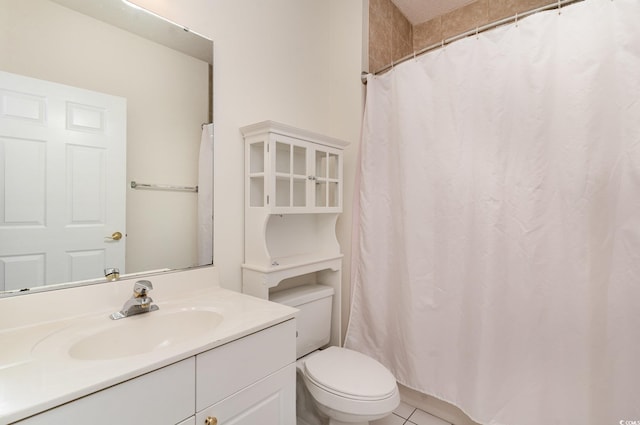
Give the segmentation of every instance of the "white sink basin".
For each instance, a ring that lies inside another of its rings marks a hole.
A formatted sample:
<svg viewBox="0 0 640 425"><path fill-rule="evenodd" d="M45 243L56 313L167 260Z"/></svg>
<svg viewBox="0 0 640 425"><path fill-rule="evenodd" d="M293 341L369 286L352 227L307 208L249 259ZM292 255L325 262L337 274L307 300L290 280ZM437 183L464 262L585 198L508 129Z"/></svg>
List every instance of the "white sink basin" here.
<svg viewBox="0 0 640 425"><path fill-rule="evenodd" d="M123 319L113 326L86 337L74 343L69 350L69 355L73 358L84 360L104 360L136 355L167 347L205 335L213 330L223 321L223 316L216 312L207 310L184 310L163 314L161 311L137 315Z"/></svg>
<svg viewBox="0 0 640 425"><path fill-rule="evenodd" d="M44 338L33 350L36 355L50 353L53 346L57 352L65 351L68 357L79 360L108 360L134 356L170 347L204 338L209 334L213 334L218 325L223 322L223 315L218 312L206 309L182 309L165 311L161 310L129 317L115 321L107 317L92 318Z"/></svg>

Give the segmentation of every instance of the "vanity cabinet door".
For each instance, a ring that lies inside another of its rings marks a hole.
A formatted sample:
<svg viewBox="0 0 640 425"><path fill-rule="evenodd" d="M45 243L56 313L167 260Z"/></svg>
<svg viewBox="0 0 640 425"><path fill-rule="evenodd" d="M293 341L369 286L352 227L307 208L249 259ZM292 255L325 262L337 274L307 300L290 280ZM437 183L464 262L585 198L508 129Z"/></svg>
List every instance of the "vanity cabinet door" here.
<svg viewBox="0 0 640 425"><path fill-rule="evenodd" d="M192 357L103 390L20 421L16 424L25 425L80 424L103 425L145 425L149 424L160 425L175 425L194 414L195 396L195 359Z"/></svg>
<svg viewBox="0 0 640 425"><path fill-rule="evenodd" d="M196 425L196 419L195 415L189 418L178 424L176 425Z"/></svg>
<svg viewBox="0 0 640 425"><path fill-rule="evenodd" d="M292 363L269 376L257 382L214 405L199 412L196 416L196 424L205 425L209 423L216 423L220 425L254 425L258 424L271 425L296 425L295 387L296 383L295 374L295 364ZM210 421L215 418L217 422Z"/></svg>

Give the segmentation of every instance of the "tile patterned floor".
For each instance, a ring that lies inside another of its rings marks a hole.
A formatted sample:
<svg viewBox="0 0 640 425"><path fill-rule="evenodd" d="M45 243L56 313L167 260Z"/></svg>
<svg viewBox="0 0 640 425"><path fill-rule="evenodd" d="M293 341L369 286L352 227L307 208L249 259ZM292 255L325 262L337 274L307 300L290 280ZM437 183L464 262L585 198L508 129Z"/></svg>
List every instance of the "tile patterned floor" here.
<svg viewBox="0 0 640 425"><path fill-rule="evenodd" d="M371 425L451 425L451 424L443 420L403 402L401 402L400 406L390 415L382 419L371 422Z"/></svg>

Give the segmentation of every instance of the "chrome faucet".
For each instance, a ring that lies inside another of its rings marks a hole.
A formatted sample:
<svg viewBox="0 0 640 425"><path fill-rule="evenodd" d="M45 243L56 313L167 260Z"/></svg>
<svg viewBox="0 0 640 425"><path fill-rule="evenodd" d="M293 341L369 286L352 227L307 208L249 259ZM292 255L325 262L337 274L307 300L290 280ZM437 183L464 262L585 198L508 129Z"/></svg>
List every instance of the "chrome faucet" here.
<svg viewBox="0 0 640 425"><path fill-rule="evenodd" d="M158 306L151 303L153 302L152 298L148 296L147 292L153 289L151 282L147 280L139 280L134 285L132 297L126 301L121 311L110 314L111 319L116 320L131 316L158 310Z"/></svg>

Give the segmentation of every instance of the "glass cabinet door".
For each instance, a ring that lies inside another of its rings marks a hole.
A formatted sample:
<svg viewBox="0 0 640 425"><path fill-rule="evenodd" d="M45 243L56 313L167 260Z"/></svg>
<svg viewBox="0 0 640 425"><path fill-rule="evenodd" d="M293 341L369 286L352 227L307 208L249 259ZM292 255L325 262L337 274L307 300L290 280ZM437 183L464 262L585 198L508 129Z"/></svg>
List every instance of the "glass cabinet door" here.
<svg viewBox="0 0 640 425"><path fill-rule="evenodd" d="M275 170L274 202L273 206L278 207L307 207L307 147L281 141L274 142Z"/></svg>
<svg viewBox="0 0 640 425"><path fill-rule="evenodd" d="M294 145L293 148L292 162L293 166L292 185L292 206L297 207L307 207L307 180L308 176L307 169L307 149L303 147Z"/></svg>
<svg viewBox="0 0 640 425"><path fill-rule="evenodd" d="M250 207L261 207L265 206L265 198L266 194L265 185L265 158L266 144L261 141L249 145L248 152L248 177L249 181L248 190L248 202Z"/></svg>
<svg viewBox="0 0 640 425"><path fill-rule="evenodd" d="M339 182L340 158L338 154L325 151L316 150L315 155L315 207L326 207L331 208L340 206L340 187Z"/></svg>

